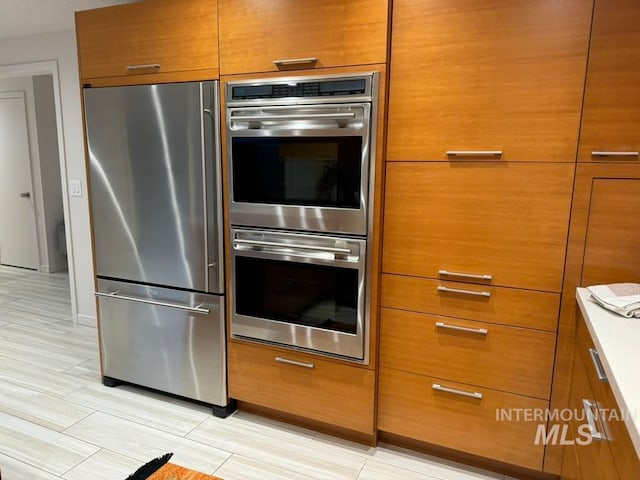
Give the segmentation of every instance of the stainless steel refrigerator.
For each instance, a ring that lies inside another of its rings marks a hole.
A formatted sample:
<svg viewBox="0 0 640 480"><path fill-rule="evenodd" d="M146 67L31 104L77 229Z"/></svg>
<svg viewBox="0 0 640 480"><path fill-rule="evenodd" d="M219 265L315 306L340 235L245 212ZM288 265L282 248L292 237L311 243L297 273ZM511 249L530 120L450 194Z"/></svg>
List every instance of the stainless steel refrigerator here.
<svg viewBox="0 0 640 480"><path fill-rule="evenodd" d="M225 324L219 130L218 81L83 89L89 160L91 208L104 384L112 386L124 381L212 404L215 415L225 416L232 408L227 398L226 377Z"/></svg>

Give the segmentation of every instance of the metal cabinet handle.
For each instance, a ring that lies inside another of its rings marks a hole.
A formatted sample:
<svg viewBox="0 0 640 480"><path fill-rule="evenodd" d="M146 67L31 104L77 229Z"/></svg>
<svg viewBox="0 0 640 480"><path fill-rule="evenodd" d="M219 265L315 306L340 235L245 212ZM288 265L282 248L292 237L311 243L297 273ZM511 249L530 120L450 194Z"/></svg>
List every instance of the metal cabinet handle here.
<svg viewBox="0 0 640 480"><path fill-rule="evenodd" d="M457 272L452 272L445 270L439 270L438 273L439 275L450 276L475 279L484 280L492 280L492 275L488 274L473 274Z"/></svg>
<svg viewBox="0 0 640 480"><path fill-rule="evenodd" d="M352 252L349 248L329 247L322 246L308 245L291 244L275 242L253 240L235 239L234 244L243 244L255 246L269 246L285 248L290 248L307 250L320 251L331 253L348 254Z"/></svg>
<svg viewBox="0 0 640 480"><path fill-rule="evenodd" d="M463 289L459 289L442 286L437 286L437 290L442 292L455 293L475 296L490 297L492 293L485 291L475 291Z"/></svg>
<svg viewBox="0 0 640 480"><path fill-rule="evenodd" d="M447 324L439 321L434 324L438 328L446 329L478 334L483 335L488 335L488 329L482 328L473 328L454 325Z"/></svg>
<svg viewBox="0 0 640 480"><path fill-rule="evenodd" d="M312 363L308 363L291 360L283 357L275 357L275 361L279 362L280 363L291 365L302 367L310 369L312 369L316 366Z"/></svg>
<svg viewBox="0 0 640 480"><path fill-rule="evenodd" d="M596 423L596 415L594 415L593 410L594 408L597 409L597 403L586 399L583 399L582 401L586 416L587 423L591 434L592 438L596 440L605 440L606 436L601 432L598 431Z"/></svg>
<svg viewBox="0 0 640 480"><path fill-rule="evenodd" d="M607 157L624 157L633 156L638 157L640 154L640 152L636 151L592 151L591 154L592 156Z"/></svg>
<svg viewBox="0 0 640 480"><path fill-rule="evenodd" d="M302 64L308 64L317 63L318 60L317 57L307 57L303 58L287 59L277 60L273 60L273 64L279 67L282 66Z"/></svg>
<svg viewBox="0 0 640 480"><path fill-rule="evenodd" d="M604 370L601 362L597 350L593 348L589 348L589 352L596 371L597 376L600 381L604 383L608 383L608 379Z"/></svg>
<svg viewBox="0 0 640 480"><path fill-rule="evenodd" d="M141 70L156 69L160 69L161 65L156 63L154 64L146 64L132 65L128 65L126 66L127 70L132 71Z"/></svg>
<svg viewBox="0 0 640 480"><path fill-rule="evenodd" d="M118 292L108 293L95 292L95 296L115 299L135 302L157 306L178 309L200 314L209 314L210 310L199 307L192 307L188 306L145 299L120 295Z"/></svg>
<svg viewBox="0 0 640 480"><path fill-rule="evenodd" d="M443 386L439 384L432 384L432 389L438 391L449 393L466 397L477 399L483 399L483 394L479 392L469 392L461 390Z"/></svg>
<svg viewBox="0 0 640 480"><path fill-rule="evenodd" d="M503 154L503 150L447 150L446 153L447 156L494 156L501 157Z"/></svg>
<svg viewBox="0 0 640 480"><path fill-rule="evenodd" d="M30 198L30 192L21 192L20 195L21 198Z"/></svg>

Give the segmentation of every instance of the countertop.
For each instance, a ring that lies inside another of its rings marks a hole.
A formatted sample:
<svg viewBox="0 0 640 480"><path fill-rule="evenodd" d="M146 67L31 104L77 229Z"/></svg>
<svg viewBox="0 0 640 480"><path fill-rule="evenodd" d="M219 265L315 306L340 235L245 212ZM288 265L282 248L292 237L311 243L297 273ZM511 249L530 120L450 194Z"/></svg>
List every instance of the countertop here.
<svg viewBox="0 0 640 480"><path fill-rule="evenodd" d="M595 303L586 289L578 287L576 295L577 301L597 350L614 395L620 409L630 413L625 418L625 422L636 451L640 457L640 318L626 318L609 311Z"/></svg>

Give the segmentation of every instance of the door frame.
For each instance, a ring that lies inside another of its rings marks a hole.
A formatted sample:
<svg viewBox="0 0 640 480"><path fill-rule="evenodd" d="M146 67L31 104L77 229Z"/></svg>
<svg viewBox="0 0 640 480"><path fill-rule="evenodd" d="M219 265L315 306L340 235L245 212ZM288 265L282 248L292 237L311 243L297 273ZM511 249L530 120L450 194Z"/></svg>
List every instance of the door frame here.
<svg viewBox="0 0 640 480"><path fill-rule="evenodd" d="M69 277L69 285L73 324L78 324L78 310L75 271L75 266L72 237L72 226L70 212L70 203L67 178L67 161L63 126L61 92L58 65L58 61L44 61L0 66L0 78L23 77L29 77L48 74L52 76L58 145L58 150L60 165L60 175L63 204L63 214L65 223L67 258ZM33 171L32 173L32 184L33 182Z"/></svg>
<svg viewBox="0 0 640 480"><path fill-rule="evenodd" d="M0 91L0 99L21 99L25 113L25 126L27 137L27 146L29 158L28 166L29 172L29 188L32 196L31 201L33 204L33 219L34 229L36 237L35 240L37 264L36 267L38 270L41 263L40 250L40 233L37 219L36 218L36 205L34 191L33 162L33 153L31 150L31 144L32 134L29 123L28 114L26 106L26 96L24 90L12 90L10 91Z"/></svg>

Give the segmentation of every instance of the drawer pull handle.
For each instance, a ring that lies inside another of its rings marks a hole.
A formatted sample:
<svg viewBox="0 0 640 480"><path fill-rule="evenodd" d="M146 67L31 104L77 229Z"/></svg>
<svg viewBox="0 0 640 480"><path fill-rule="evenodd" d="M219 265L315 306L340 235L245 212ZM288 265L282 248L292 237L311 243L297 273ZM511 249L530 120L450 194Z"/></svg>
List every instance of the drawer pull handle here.
<svg viewBox="0 0 640 480"><path fill-rule="evenodd" d="M447 324L439 321L434 324L438 328L453 330L484 335L488 335L488 329L482 328L472 328L454 325Z"/></svg>
<svg viewBox="0 0 640 480"><path fill-rule="evenodd" d="M582 400L587 422L592 438L596 440L605 440L606 438L603 433L598 431L596 424L596 415L594 415L593 410L594 408L597 409L597 405L595 402L585 399Z"/></svg>
<svg viewBox="0 0 640 480"><path fill-rule="evenodd" d="M274 60L273 63L278 67L291 65L304 64L310 64L317 63L318 60L317 57L308 57L304 58L287 59L279 60Z"/></svg>
<svg viewBox="0 0 640 480"><path fill-rule="evenodd" d="M436 290L443 292L463 294L475 296L490 297L492 293L485 291L476 291L461 289L452 288L444 286L438 286Z"/></svg>
<svg viewBox="0 0 640 480"><path fill-rule="evenodd" d="M448 276L452 276L456 277L467 278L483 280L492 280L492 275L488 274L474 274L458 272L452 272L445 270L438 270L439 275Z"/></svg>
<svg viewBox="0 0 640 480"><path fill-rule="evenodd" d="M162 65L155 63L157 64L148 64L130 65L126 66L127 70L132 71L141 70L156 69L160 69Z"/></svg>
<svg viewBox="0 0 640 480"><path fill-rule="evenodd" d="M589 348L589 352L596 371L597 376L600 381L604 383L608 383L608 379L604 370L601 362L597 350L593 348Z"/></svg>
<svg viewBox="0 0 640 480"><path fill-rule="evenodd" d="M477 399L483 399L483 394L479 392L469 392L448 387L443 386L439 384L432 384L432 389L438 391L449 393L466 397Z"/></svg>
<svg viewBox="0 0 640 480"><path fill-rule="evenodd" d="M640 154L640 152L636 151L592 151L591 154L592 156L605 157L626 157L633 156L638 157Z"/></svg>
<svg viewBox="0 0 640 480"><path fill-rule="evenodd" d="M446 153L447 156L491 156L502 157L504 151L500 150L447 150Z"/></svg>
<svg viewBox="0 0 640 480"><path fill-rule="evenodd" d="M312 369L316 366L312 363L308 363L291 360L283 357L275 357L275 360L280 363L302 367L310 369Z"/></svg>

